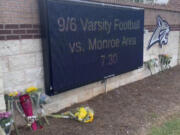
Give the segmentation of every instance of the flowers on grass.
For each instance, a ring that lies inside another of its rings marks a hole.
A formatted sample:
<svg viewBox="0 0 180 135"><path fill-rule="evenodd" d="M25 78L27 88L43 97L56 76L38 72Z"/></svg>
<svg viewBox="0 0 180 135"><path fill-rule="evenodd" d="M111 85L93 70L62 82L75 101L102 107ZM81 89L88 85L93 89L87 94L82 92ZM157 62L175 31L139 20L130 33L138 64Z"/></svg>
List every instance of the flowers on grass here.
<svg viewBox="0 0 180 135"><path fill-rule="evenodd" d="M84 107L80 107L76 113L75 112L75 117L80 121L81 121L86 117L87 113L86 109Z"/></svg>
<svg viewBox="0 0 180 135"><path fill-rule="evenodd" d="M84 120L85 123L89 123L93 121L94 119L94 114L93 110L89 109L91 110L88 110L88 113L85 119Z"/></svg>
<svg viewBox="0 0 180 135"><path fill-rule="evenodd" d="M56 118L63 118L74 119L80 122L87 123L89 123L93 121L94 119L94 111L89 107L81 107L77 108L71 111L68 111L64 113L52 115L48 115L51 117Z"/></svg>

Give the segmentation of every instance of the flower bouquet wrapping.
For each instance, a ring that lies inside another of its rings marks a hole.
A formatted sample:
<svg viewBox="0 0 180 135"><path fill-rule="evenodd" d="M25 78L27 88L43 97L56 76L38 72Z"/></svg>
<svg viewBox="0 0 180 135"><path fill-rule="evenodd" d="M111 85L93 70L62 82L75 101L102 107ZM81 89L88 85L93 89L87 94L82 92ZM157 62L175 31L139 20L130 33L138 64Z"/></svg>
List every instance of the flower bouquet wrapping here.
<svg viewBox="0 0 180 135"><path fill-rule="evenodd" d="M38 123L40 126L41 129L43 124L43 123L41 119L43 117L46 123L49 125L49 123L45 115L46 115L44 110L43 107L43 106L51 101L49 97L44 93L43 94L43 90L32 86L33 87L28 87L30 88L26 89L26 92L30 97L33 104L34 114L35 116L36 114L36 118L38 122Z"/></svg>
<svg viewBox="0 0 180 135"><path fill-rule="evenodd" d="M39 121L40 121L40 117L42 117L43 108L41 108L41 104L40 102L41 96L43 93L43 91L42 90L37 88L33 86L28 88L27 88L25 92L25 94L21 95L19 99L21 106L22 109L25 115L25 117L28 123L28 126L31 126L32 130L34 130L35 132L35 130L43 128L42 125ZM21 113L21 109L19 109L20 111Z"/></svg>
<svg viewBox="0 0 180 135"><path fill-rule="evenodd" d="M25 95L20 96L19 101L20 99L20 103L24 112L24 113L28 119L29 123L30 121L31 127L34 131L37 130L37 125L35 119L36 118L33 114L33 112L31 100L29 95L27 94L23 94Z"/></svg>
<svg viewBox="0 0 180 135"><path fill-rule="evenodd" d="M1 126L0 127L0 135L6 135L5 131L3 130Z"/></svg>
<svg viewBox="0 0 180 135"><path fill-rule="evenodd" d="M65 112L60 114L49 115L49 117L57 118L61 118L74 119L80 122L87 123L89 123L93 121L94 119L94 113L93 109L92 109L89 107L79 107L75 109L74 110Z"/></svg>

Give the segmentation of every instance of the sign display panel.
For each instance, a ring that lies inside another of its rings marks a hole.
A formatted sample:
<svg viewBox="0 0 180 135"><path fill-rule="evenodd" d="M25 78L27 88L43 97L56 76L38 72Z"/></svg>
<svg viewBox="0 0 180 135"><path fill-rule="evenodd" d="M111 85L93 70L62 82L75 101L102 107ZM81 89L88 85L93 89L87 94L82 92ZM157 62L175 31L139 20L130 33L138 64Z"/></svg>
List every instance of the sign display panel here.
<svg viewBox="0 0 180 135"><path fill-rule="evenodd" d="M111 5L106 5L94 3L77 2L67 1L59 1L47 0L48 26L49 51L50 75L51 85L53 90L55 94L74 88L82 86L86 84L98 81L103 79L109 76L113 76L121 74L138 68L142 66L143 62L143 43L144 21L144 10L135 8L123 7Z"/></svg>

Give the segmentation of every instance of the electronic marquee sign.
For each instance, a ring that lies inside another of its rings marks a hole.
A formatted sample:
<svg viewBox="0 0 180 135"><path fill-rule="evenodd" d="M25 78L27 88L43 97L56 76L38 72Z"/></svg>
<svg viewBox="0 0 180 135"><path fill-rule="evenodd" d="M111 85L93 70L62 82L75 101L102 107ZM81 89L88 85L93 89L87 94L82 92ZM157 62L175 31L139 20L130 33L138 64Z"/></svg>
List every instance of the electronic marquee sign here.
<svg viewBox="0 0 180 135"><path fill-rule="evenodd" d="M144 10L142 9L126 7L122 7L114 5L98 3L86 2L60 1L53 0L46 0L40 5L41 11L42 37L43 39L45 75L47 94L56 94L94 82L102 80L109 76L114 76L131 71L140 67L143 65L143 43L144 21Z"/></svg>

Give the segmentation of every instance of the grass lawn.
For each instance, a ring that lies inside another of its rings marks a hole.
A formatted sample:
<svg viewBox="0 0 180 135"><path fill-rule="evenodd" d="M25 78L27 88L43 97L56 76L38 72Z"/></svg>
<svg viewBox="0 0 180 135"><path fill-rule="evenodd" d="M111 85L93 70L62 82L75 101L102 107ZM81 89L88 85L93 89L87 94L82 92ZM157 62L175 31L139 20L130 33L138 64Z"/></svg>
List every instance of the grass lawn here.
<svg viewBox="0 0 180 135"><path fill-rule="evenodd" d="M152 127L152 129L151 129L149 134L147 135L180 135L180 117L177 117L170 120L165 122L165 123L158 127Z"/></svg>

